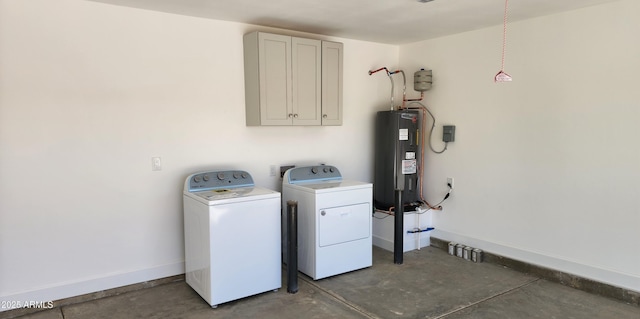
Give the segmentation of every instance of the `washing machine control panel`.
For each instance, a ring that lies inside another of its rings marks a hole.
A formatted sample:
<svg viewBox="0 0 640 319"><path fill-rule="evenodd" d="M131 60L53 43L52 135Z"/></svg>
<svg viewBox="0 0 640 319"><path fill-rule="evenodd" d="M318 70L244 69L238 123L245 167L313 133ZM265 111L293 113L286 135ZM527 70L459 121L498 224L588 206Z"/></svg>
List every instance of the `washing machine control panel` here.
<svg viewBox="0 0 640 319"><path fill-rule="evenodd" d="M288 171L288 183L293 184L303 182L319 181L336 180L342 180L342 177L339 171L336 167L328 165L320 165L316 166L300 167L293 168Z"/></svg>
<svg viewBox="0 0 640 319"><path fill-rule="evenodd" d="M188 186L189 192L218 189L224 189L244 187L251 187L255 186L252 177L248 172L239 170L229 170L227 171L212 171L193 174L188 178L189 188Z"/></svg>

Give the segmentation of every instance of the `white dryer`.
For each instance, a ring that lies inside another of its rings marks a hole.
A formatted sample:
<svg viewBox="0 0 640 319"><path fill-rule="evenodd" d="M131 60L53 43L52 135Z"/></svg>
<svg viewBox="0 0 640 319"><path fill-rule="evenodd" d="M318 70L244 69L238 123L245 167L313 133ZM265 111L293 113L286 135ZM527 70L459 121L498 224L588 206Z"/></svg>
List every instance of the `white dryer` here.
<svg viewBox="0 0 640 319"><path fill-rule="evenodd" d="M281 286L281 223L280 219L281 197L279 192L255 186L252 177L245 171L232 170L202 172L190 175L185 181L183 194L184 204L185 256L186 281L194 290L214 308L219 304L271 290L278 290Z"/></svg>
<svg viewBox="0 0 640 319"><path fill-rule="evenodd" d="M282 199L284 208L288 200L298 201L298 269L315 280L371 266L372 260L372 183L343 180L337 167L321 165L321 166L300 167L289 169L283 177Z"/></svg>

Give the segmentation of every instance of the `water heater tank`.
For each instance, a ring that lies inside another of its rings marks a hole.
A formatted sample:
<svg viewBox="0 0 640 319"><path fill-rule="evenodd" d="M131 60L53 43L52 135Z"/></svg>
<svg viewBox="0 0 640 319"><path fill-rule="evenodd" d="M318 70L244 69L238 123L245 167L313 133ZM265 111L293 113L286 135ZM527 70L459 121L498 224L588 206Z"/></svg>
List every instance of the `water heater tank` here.
<svg viewBox="0 0 640 319"><path fill-rule="evenodd" d="M415 204L420 201L418 165L421 161L420 146L420 118L418 110L404 110L400 111L381 111L376 114L375 143L374 205L378 209L387 210L394 205L396 186L400 187L403 191L402 199L405 206ZM400 180L401 185L395 185Z"/></svg>

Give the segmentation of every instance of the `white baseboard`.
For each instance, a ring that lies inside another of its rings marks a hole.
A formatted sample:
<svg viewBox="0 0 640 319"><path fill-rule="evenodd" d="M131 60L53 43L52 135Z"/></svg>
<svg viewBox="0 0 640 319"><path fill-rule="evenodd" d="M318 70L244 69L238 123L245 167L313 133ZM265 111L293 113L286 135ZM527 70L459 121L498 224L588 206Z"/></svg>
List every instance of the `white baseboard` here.
<svg viewBox="0 0 640 319"><path fill-rule="evenodd" d="M490 253L525 262L530 264L555 270L600 282L633 291L640 292L640 277L630 274L622 273L608 269L599 268L560 258L541 254L474 238L451 232L436 229L432 231L432 236L447 241L452 241L484 250Z"/></svg>
<svg viewBox="0 0 640 319"><path fill-rule="evenodd" d="M150 268L87 279L53 285L37 289L0 296L0 300L10 303L14 302L48 302L82 295L144 282L177 275L184 274L185 270L183 261L173 263ZM0 312L10 310L10 308L4 307Z"/></svg>

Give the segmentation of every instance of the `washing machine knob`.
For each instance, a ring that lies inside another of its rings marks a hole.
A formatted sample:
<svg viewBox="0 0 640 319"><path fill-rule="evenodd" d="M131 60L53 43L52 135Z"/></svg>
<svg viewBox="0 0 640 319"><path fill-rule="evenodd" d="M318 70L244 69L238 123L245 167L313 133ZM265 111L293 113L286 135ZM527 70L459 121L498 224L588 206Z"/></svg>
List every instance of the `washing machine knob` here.
<svg viewBox="0 0 640 319"><path fill-rule="evenodd" d="M203 178L203 179L205 182L209 181L210 177L208 175L204 175Z"/></svg>
<svg viewBox="0 0 640 319"><path fill-rule="evenodd" d="M218 179L221 180L225 179L225 177L224 173L218 173L217 176Z"/></svg>
<svg viewBox="0 0 640 319"><path fill-rule="evenodd" d="M240 173L236 172L235 173L234 171L233 176L235 179L239 179L241 177Z"/></svg>
<svg viewBox="0 0 640 319"><path fill-rule="evenodd" d="M326 168L323 168L324 173L328 173L329 172L329 168L325 167Z"/></svg>
<svg viewBox="0 0 640 319"><path fill-rule="evenodd" d="M311 170L313 174L317 174L318 172L318 168L317 167L313 167Z"/></svg>
<svg viewBox="0 0 640 319"><path fill-rule="evenodd" d="M336 170L332 167L330 167L329 171L330 169L330 173L331 171L332 173Z"/></svg>
<svg viewBox="0 0 640 319"><path fill-rule="evenodd" d="M199 183L201 180L200 176L195 176L193 179L195 183Z"/></svg>
<svg viewBox="0 0 640 319"><path fill-rule="evenodd" d="M246 173L242 173L241 175L243 179L246 179L248 176L248 174Z"/></svg>

